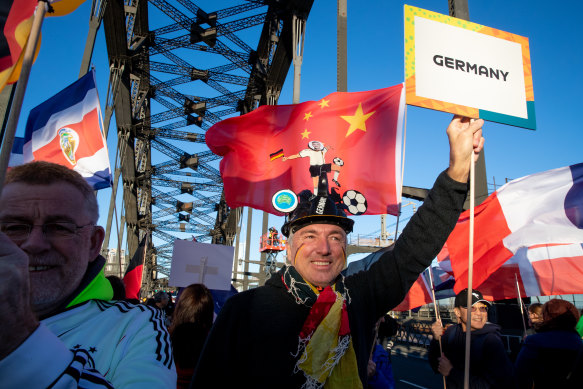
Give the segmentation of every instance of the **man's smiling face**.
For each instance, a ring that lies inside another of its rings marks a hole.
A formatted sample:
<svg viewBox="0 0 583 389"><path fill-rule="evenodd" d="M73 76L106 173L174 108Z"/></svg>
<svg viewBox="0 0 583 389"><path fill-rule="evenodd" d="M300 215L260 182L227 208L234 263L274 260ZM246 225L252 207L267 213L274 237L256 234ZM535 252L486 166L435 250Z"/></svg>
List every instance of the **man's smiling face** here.
<svg viewBox="0 0 583 389"><path fill-rule="evenodd" d="M23 239L10 238L29 256L29 269L32 310L38 315L49 313L63 303L79 285L89 265L98 255L103 237L103 228L95 226L87 207L85 199L80 191L67 182L58 182L48 185L32 185L19 182L6 184L0 199L0 219L1 223L27 224L33 226L29 236ZM74 233L67 236L46 236L42 226L49 223L66 226L73 226Z"/></svg>
<svg viewBox="0 0 583 389"><path fill-rule="evenodd" d="M323 287L331 285L343 269L346 263L346 232L340 227L333 224L310 224L300 229L294 233L290 243L289 240L287 249L288 259L304 279L313 285Z"/></svg>

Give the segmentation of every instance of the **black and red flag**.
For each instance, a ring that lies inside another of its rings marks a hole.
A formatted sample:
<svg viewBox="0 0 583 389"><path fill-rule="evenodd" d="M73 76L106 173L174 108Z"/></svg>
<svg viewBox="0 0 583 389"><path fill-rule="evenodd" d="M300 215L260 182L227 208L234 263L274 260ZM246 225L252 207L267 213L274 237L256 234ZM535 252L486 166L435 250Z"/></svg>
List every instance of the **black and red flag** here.
<svg viewBox="0 0 583 389"><path fill-rule="evenodd" d="M129 263L123 278L123 282L125 286L126 294L126 299L138 299L139 301L143 274L144 260L146 251L146 247L147 236L145 236L140 243Z"/></svg>
<svg viewBox="0 0 583 389"><path fill-rule="evenodd" d="M7 83L12 83L17 82L20 72L23 50L28 40L32 26L32 20L38 0L4 0L0 2L0 92Z"/></svg>

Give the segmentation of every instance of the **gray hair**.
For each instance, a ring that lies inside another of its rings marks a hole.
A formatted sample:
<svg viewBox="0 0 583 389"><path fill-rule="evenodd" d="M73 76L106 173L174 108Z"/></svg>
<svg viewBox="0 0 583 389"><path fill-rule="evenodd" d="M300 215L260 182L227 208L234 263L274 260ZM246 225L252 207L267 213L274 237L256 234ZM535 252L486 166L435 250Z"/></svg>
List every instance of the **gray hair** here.
<svg viewBox="0 0 583 389"><path fill-rule="evenodd" d="M93 189L81 175L77 172L64 166L44 161L36 161L13 167L6 174L5 184L16 183L20 182L31 185L49 185L59 182L65 182L76 188L82 195L85 200L86 208L92 223L96 223L99 217L98 204Z"/></svg>

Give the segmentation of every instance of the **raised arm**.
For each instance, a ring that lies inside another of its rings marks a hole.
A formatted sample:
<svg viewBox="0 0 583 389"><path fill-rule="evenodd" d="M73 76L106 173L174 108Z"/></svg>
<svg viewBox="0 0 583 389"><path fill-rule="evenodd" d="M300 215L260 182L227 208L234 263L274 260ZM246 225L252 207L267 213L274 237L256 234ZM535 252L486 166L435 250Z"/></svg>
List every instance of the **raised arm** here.
<svg viewBox="0 0 583 389"><path fill-rule="evenodd" d="M454 227L462 211L468 188L467 183L471 158L482 149L484 141L481 135L482 120L474 121L456 116L452 120L447 129L450 146L450 164L447 170L441 173L420 208L413 216L394 245L394 249L383 254L377 263L373 264L368 272L359 276L368 278L367 284L371 285L369 301L377 301L377 315L380 316L400 303L420 273L426 268L441 249Z"/></svg>
<svg viewBox="0 0 583 389"><path fill-rule="evenodd" d="M299 154L295 154L288 157L285 157L285 156L281 159L284 161L294 159L301 157Z"/></svg>

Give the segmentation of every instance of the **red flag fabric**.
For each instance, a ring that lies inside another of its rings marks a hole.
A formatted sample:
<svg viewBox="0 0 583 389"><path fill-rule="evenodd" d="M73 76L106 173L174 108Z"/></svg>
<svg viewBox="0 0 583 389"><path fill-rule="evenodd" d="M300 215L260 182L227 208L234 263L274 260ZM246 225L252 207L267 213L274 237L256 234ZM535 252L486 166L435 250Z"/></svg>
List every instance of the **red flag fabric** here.
<svg viewBox="0 0 583 389"><path fill-rule="evenodd" d="M475 209L475 227L473 287L482 290L480 285L521 250L540 245L570 244L583 242L583 163L531 175L515 180L500 188ZM468 286L468 264L469 210L461 215L455 228L448 238L447 244L450 252L451 262L456 281L454 289L457 293Z"/></svg>
<svg viewBox="0 0 583 389"><path fill-rule="evenodd" d="M432 302L432 298L431 293L424 281L423 273L421 273L407 294L404 300L396 307L391 310L396 311L405 311L413 309Z"/></svg>
<svg viewBox="0 0 583 389"><path fill-rule="evenodd" d="M517 253L487 278L478 288L485 298L492 301L519 297L517 296L516 282L518 281L521 297L538 296L548 296L566 294L582 294L583 290L583 248L581 244L552 244L550 245L538 245L520 249Z"/></svg>
<svg viewBox="0 0 583 389"><path fill-rule="evenodd" d="M245 115L224 120L211 127L206 134L206 142L212 152L223 157L220 166L227 204L231 207L248 206L281 216L283 211L272 206L272 197L281 190L291 190L294 194L306 189L316 194L320 175L327 184L332 199L351 214L397 214L401 193L401 159L402 125L404 106L404 87L400 84L389 88L370 91L349 93L335 92L318 101L308 101L297 105L263 106Z"/></svg>
<svg viewBox="0 0 583 389"><path fill-rule="evenodd" d="M38 0L3 0L0 4L0 92L7 83L11 83L16 82L20 73L21 59L24 47L29 37L32 25L32 20Z"/></svg>

